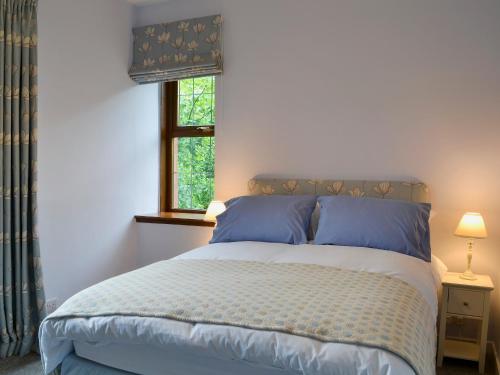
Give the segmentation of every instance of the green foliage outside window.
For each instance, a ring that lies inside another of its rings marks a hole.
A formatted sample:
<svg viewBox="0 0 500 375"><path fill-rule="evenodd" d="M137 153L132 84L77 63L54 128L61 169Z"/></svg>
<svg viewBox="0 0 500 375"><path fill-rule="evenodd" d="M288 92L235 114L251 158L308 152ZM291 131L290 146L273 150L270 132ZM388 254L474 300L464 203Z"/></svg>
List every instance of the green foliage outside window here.
<svg viewBox="0 0 500 375"><path fill-rule="evenodd" d="M183 137L176 139L177 164L176 169L177 189L175 193L177 197L177 207L184 209L206 209L214 196L214 161L215 141L214 137ZM200 77L202 78L187 79L179 81L179 90L178 94L179 102L179 117L178 122L179 126L200 126L215 125L215 77Z"/></svg>
<svg viewBox="0 0 500 375"><path fill-rule="evenodd" d="M178 122L179 126L194 126L215 125L215 77L211 76L191 79L187 79L179 81L179 90L178 94L179 102L179 117Z"/></svg>
<svg viewBox="0 0 500 375"><path fill-rule="evenodd" d="M206 209L213 198L214 194L214 152L215 144L214 137L186 137L178 139L177 145L178 153L178 172L177 176L178 188L178 208L189 209Z"/></svg>

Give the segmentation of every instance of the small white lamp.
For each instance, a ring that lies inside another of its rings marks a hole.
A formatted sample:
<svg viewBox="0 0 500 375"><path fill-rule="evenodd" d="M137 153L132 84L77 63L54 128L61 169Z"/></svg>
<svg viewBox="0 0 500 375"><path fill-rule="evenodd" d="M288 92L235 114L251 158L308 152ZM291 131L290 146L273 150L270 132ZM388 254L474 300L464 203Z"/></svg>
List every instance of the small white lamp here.
<svg viewBox="0 0 500 375"><path fill-rule="evenodd" d="M204 217L204 221L216 222L216 217L220 214L224 212L226 208L224 202L220 201L213 200L209 205L206 211L206 213Z"/></svg>
<svg viewBox="0 0 500 375"><path fill-rule="evenodd" d="M467 256L467 268L465 272L460 275L461 278L469 280L474 280L478 278L473 274L471 268L473 239L482 239L487 237L487 233L484 221L480 213L469 212L464 214L457 227L455 231L455 236L464 237L468 239L467 242L468 249Z"/></svg>

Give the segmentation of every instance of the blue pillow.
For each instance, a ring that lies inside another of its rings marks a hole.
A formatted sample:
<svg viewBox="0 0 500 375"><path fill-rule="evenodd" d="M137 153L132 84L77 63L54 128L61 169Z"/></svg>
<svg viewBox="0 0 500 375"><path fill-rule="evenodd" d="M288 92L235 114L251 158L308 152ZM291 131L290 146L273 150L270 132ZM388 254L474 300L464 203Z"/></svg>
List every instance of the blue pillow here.
<svg viewBox="0 0 500 375"><path fill-rule="evenodd" d="M250 241L273 242L292 244L302 244L307 242L307 233L312 212L316 204L316 196L296 196L275 195L271 196L245 196L232 199L226 202L226 211L217 216L217 225L214 230L210 243L242 241Z"/></svg>
<svg viewBox="0 0 500 375"><path fill-rule="evenodd" d="M372 198L355 198L347 196L327 196L318 198L320 209L320 218L314 244L328 244L374 248L389 250L415 257L430 262L431 256L429 222L430 204Z"/></svg>

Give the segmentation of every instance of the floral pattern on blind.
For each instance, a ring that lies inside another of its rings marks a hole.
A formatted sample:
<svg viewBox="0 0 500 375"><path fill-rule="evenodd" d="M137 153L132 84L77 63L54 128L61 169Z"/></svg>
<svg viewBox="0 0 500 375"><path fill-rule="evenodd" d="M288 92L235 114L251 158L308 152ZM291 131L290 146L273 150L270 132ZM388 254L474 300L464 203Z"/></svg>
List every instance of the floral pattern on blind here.
<svg viewBox="0 0 500 375"><path fill-rule="evenodd" d="M220 74L222 70L222 50L221 35L223 19L220 15L211 16L136 28L133 31L133 62L129 72L132 79L139 83L163 82L177 80L190 77Z"/></svg>

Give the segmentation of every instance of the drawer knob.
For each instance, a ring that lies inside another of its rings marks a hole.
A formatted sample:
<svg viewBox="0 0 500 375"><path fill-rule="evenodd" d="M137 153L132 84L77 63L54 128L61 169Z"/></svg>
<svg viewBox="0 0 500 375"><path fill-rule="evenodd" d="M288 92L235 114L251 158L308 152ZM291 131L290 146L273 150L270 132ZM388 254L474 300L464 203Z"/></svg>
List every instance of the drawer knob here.
<svg viewBox="0 0 500 375"><path fill-rule="evenodd" d="M463 305L467 307L469 306L469 303L467 302L463 302Z"/></svg>

